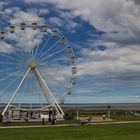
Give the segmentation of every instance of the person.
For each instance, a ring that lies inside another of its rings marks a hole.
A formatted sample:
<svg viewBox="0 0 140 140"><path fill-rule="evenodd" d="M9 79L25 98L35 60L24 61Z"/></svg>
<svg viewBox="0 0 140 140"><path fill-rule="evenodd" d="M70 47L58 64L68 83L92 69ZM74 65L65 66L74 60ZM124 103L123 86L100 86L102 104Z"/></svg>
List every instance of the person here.
<svg viewBox="0 0 140 140"><path fill-rule="evenodd" d="M53 110L52 119L52 125L54 125L56 121L56 112L57 111Z"/></svg>
<svg viewBox="0 0 140 140"><path fill-rule="evenodd" d="M92 117L90 116L88 119L88 124L90 125Z"/></svg>
<svg viewBox="0 0 140 140"><path fill-rule="evenodd" d="M29 113L25 114L25 121L28 122L28 114Z"/></svg>
<svg viewBox="0 0 140 140"><path fill-rule="evenodd" d="M105 115L103 115L103 120L105 120Z"/></svg>
<svg viewBox="0 0 140 140"><path fill-rule="evenodd" d="M42 121L42 125L45 125L45 120L43 116Z"/></svg>
<svg viewBox="0 0 140 140"><path fill-rule="evenodd" d="M50 124L52 120L51 117L52 119L52 111L50 109L49 112L48 123Z"/></svg>
<svg viewBox="0 0 140 140"><path fill-rule="evenodd" d="M26 115L25 120L27 124L28 121L28 117Z"/></svg>

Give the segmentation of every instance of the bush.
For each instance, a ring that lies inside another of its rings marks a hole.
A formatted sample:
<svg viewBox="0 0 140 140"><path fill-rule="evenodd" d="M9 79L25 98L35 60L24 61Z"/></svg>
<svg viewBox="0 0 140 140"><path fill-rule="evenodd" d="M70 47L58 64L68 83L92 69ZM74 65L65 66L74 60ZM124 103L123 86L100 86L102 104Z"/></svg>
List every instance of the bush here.
<svg viewBox="0 0 140 140"><path fill-rule="evenodd" d="M64 119L67 120L73 120L75 117L75 113L73 112L69 112L65 113Z"/></svg>
<svg viewBox="0 0 140 140"><path fill-rule="evenodd" d="M0 113L0 122L3 122L3 117Z"/></svg>

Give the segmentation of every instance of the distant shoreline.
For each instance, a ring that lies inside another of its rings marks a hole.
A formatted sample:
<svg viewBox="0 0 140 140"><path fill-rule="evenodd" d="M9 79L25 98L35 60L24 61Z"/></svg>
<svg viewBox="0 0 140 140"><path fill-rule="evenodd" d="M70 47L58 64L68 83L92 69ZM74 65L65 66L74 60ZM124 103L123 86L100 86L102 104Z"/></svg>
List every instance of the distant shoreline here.
<svg viewBox="0 0 140 140"><path fill-rule="evenodd" d="M81 103L75 104L65 103L67 104L62 104L61 106L63 110L78 110L76 109L81 110L104 110L108 109L108 105L110 105L112 110L119 110L117 109L124 110L140 110L140 103ZM0 107L1 109L5 107L4 106L7 104L1 103L0 102ZM41 106L38 104L31 104L36 108ZM29 104L22 104L23 107L28 107L31 105ZM43 104L44 106L48 104ZM15 105L16 107L16 104L12 104Z"/></svg>

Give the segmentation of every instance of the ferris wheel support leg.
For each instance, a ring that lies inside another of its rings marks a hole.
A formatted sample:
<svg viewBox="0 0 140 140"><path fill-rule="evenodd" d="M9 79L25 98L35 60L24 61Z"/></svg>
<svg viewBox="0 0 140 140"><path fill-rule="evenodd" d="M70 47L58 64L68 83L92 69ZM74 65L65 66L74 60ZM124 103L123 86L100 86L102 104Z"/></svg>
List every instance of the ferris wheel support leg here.
<svg viewBox="0 0 140 140"><path fill-rule="evenodd" d="M31 69L32 68L29 68L22 79L20 83L15 91L7 104L2 113L2 115L3 117L8 108L10 104L14 98L20 88L24 81Z"/></svg>
<svg viewBox="0 0 140 140"><path fill-rule="evenodd" d="M48 99L52 100L49 102L53 103L50 105L54 105L55 108L58 113L64 115L64 112L63 111L57 102L55 98L51 92L49 88L41 75L37 68L34 70L34 71L40 85L45 85L44 86L44 88L41 86L41 87L44 93L44 89L47 97L48 97Z"/></svg>

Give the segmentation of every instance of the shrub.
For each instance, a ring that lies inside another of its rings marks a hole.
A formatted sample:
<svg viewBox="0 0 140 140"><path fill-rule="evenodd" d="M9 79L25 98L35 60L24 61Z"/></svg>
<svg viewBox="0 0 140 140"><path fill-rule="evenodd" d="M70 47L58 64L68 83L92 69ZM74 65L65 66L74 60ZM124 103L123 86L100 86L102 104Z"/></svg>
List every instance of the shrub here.
<svg viewBox="0 0 140 140"><path fill-rule="evenodd" d="M0 122L4 121L3 120L3 117L1 113L0 115Z"/></svg>
<svg viewBox="0 0 140 140"><path fill-rule="evenodd" d="M64 119L67 120L73 120L75 117L75 113L73 112L69 112L65 113Z"/></svg>

